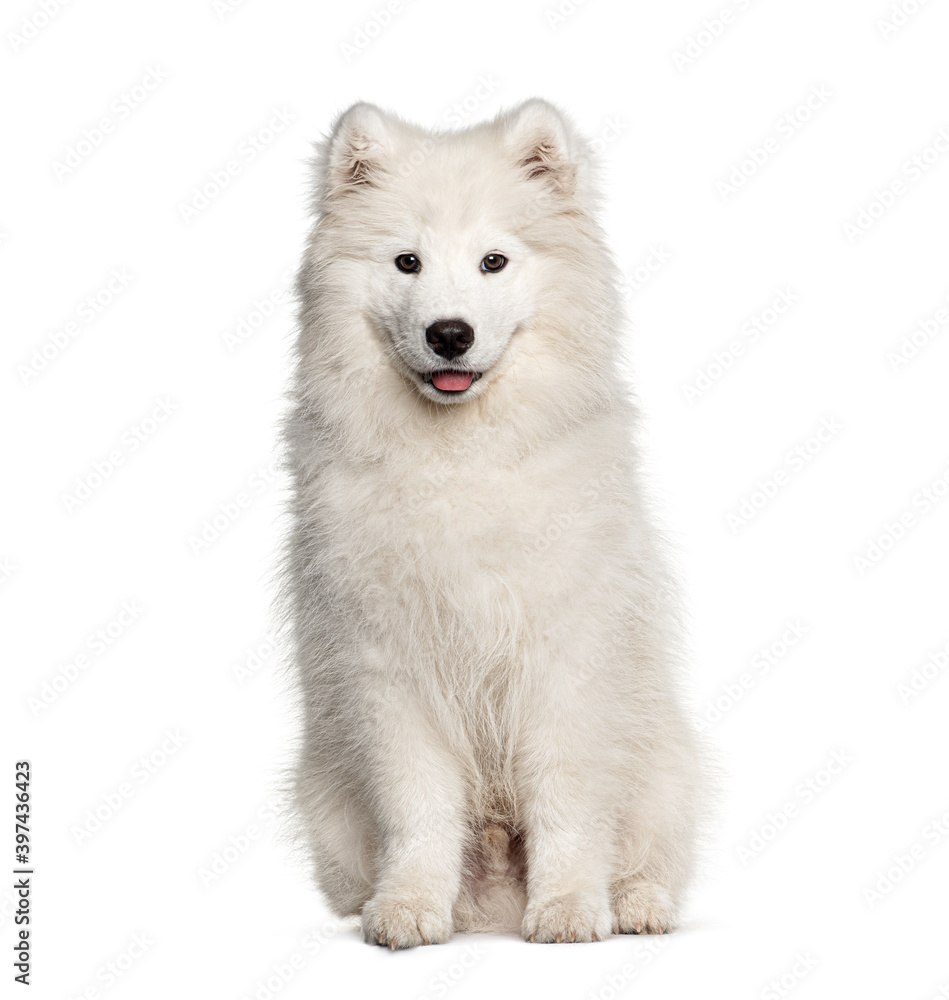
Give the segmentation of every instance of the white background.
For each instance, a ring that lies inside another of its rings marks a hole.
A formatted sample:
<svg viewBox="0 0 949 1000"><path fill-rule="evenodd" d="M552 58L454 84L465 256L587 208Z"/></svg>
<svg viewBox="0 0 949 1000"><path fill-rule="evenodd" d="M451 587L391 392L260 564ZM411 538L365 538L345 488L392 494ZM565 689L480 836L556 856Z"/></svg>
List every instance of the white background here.
<svg viewBox="0 0 949 1000"><path fill-rule="evenodd" d="M932 0L888 28L892 0L637 3L543 2L454 4L425 0L338 5L259 1L14 3L3 11L2 363L3 471L3 801L12 813L14 760L34 762L34 996L45 997L567 997L932 997L949 994L946 895L949 861L947 545L949 541L948 142L947 4ZM560 947L529 946L514 938L456 937L449 945L396 954L363 945L353 927L334 922L278 838L276 785L291 748L295 719L269 638L270 577L281 528L282 480L272 470L293 317L284 290L303 243L309 145L350 102L368 98L433 127L478 120L535 93L560 103L596 143L605 178L605 223L625 273L652 478L679 546L693 621L695 710L706 717L728 779L706 873L675 936ZM3 978L12 980L12 892L1 888ZM796 301L777 321L764 311L781 292ZM212 178L231 160L238 168L216 196ZM7 821L0 857L12 869L12 827ZM766 330L753 341L744 325L759 315ZM916 336L915 357L893 359ZM219 536L199 544L216 516Z"/></svg>

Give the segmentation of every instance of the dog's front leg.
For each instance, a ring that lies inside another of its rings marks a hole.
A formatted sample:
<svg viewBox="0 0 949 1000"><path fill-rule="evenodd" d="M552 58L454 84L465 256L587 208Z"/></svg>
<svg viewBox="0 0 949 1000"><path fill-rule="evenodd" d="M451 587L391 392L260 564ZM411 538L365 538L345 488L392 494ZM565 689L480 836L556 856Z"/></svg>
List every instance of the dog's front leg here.
<svg viewBox="0 0 949 1000"><path fill-rule="evenodd" d="M367 754L369 794L379 836L375 892L362 911L363 934L369 943L387 945L394 949L447 941L452 932L452 908L459 892L465 832L464 791L459 769L447 740L438 733L412 684L392 683L376 693L364 745Z"/></svg>
<svg viewBox="0 0 949 1000"><path fill-rule="evenodd" d="M614 848L609 814L609 792L604 780L603 747L591 748L590 731L576 705L568 707L566 694L532 716L525 730L516 768L526 841L528 884L528 902L522 926L523 936L532 942L563 942L603 940L611 935L612 925L609 895L610 871Z"/></svg>

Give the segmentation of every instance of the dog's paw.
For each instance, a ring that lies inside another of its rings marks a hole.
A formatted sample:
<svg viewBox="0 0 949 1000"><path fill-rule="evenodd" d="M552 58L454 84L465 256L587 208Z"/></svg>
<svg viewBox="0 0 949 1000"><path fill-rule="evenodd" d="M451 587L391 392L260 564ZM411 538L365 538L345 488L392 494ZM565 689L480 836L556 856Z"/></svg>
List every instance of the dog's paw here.
<svg viewBox="0 0 949 1000"><path fill-rule="evenodd" d="M675 928L675 909L670 895L665 889L655 883L643 881L629 885L615 895L613 906L613 932L619 934L664 934Z"/></svg>
<svg viewBox="0 0 949 1000"><path fill-rule="evenodd" d="M367 943L387 946L393 950L446 942L451 936L453 928L450 908L445 912L429 902L419 901L407 902L395 899L380 899L376 898L365 905L362 915L362 931Z"/></svg>
<svg viewBox="0 0 949 1000"><path fill-rule="evenodd" d="M603 940L611 935L610 913L606 902L575 894L545 901L541 903L529 903L522 923L522 934L527 941L554 943L587 942Z"/></svg>

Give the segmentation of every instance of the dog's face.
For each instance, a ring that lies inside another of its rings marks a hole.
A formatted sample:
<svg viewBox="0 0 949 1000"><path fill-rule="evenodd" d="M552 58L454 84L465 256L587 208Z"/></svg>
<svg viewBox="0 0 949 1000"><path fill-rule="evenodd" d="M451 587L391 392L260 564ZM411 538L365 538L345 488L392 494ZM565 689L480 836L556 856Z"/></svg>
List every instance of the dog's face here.
<svg viewBox="0 0 949 1000"><path fill-rule="evenodd" d="M354 307L360 310L386 345L387 360L400 372L410 390L436 402L456 404L487 392L519 328L534 316L545 267L550 267L549 250L534 231L538 221L572 209L578 158L571 155L571 134L557 111L543 102L531 101L507 116L461 133L429 134L362 103L349 110L339 121L326 151L322 210L332 222L334 244L345 257L346 286L355 290Z"/></svg>
<svg viewBox="0 0 949 1000"><path fill-rule="evenodd" d="M417 189L412 175L397 178L393 185L396 205L387 218L387 233L379 233L378 251L371 263L369 311L373 322L391 341L393 360L424 396L443 402L457 402L486 390L493 370L519 325L529 319L533 312L530 252L498 209L498 198L465 176L465 167L448 163L441 190Z"/></svg>

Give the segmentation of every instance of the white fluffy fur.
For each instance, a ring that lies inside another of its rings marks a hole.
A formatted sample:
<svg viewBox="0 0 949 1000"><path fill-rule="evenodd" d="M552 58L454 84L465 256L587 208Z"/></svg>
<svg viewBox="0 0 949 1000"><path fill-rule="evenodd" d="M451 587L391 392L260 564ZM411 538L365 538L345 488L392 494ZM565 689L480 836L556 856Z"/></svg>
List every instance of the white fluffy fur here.
<svg viewBox="0 0 949 1000"><path fill-rule="evenodd" d="M300 323L292 406L284 431L294 491L284 591L305 715L302 750L294 776L296 809L319 885L337 915L360 914L366 940L397 947L445 941L454 930L517 930L531 941L589 941L617 932L660 932L674 927L694 865L696 830L704 802L702 752L679 702L676 592L644 501L634 436L637 412L617 371L623 328L615 267L594 217L595 195L587 146L556 108L536 100L466 131L433 135L368 105L358 104L341 116L316 161L315 222L299 275ZM464 394L441 394L417 374L446 366L425 343L426 326L445 318L464 318L475 330L475 343L456 363L484 373ZM491 251L510 258L505 270L485 275L478 264ZM410 251L423 261L419 274L400 273L393 259Z"/></svg>

